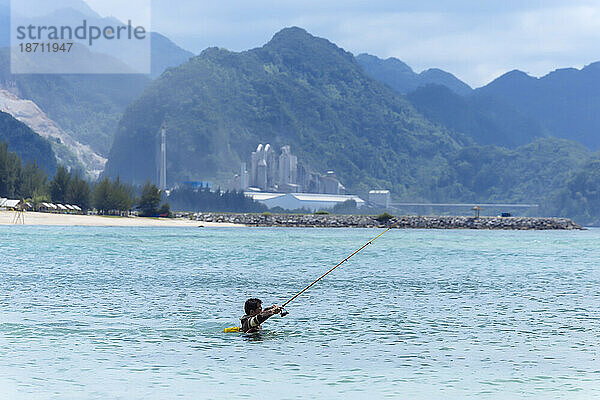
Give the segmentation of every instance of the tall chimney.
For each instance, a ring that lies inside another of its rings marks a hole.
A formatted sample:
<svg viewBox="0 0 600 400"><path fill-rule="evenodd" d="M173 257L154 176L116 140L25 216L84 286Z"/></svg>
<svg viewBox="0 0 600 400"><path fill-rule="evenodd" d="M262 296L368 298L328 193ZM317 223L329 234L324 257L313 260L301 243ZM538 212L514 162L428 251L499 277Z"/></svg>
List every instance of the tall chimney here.
<svg viewBox="0 0 600 400"><path fill-rule="evenodd" d="M166 122L163 122L160 132L161 137L160 152L160 162L159 185L159 189L163 191L167 189L167 184L166 171L167 167L166 142L166 135L167 131L166 126Z"/></svg>

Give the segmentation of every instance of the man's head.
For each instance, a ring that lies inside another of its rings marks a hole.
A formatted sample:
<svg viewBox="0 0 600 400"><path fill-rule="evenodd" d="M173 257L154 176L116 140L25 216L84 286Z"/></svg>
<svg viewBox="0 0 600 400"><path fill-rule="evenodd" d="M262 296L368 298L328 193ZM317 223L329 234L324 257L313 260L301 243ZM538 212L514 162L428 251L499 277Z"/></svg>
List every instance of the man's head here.
<svg viewBox="0 0 600 400"><path fill-rule="evenodd" d="M253 316L259 314L262 310L262 302L260 299L256 298L250 298L245 302L244 309L246 314L249 315Z"/></svg>

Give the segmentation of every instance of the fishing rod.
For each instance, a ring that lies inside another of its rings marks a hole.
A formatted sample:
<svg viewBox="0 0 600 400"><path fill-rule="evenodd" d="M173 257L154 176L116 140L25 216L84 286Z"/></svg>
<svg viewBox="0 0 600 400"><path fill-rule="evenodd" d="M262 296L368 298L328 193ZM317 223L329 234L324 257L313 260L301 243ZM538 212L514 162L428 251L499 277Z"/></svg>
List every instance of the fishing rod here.
<svg viewBox="0 0 600 400"><path fill-rule="evenodd" d="M399 218L395 223L390 226L384 231L375 237L370 240L358 249L337 264L303 289L282 304L281 308L282 310L280 314L283 317L290 313L283 308L288 304L294 300L334 270L346 262L352 257L361 251L387 232L397 226L401 221Z"/></svg>

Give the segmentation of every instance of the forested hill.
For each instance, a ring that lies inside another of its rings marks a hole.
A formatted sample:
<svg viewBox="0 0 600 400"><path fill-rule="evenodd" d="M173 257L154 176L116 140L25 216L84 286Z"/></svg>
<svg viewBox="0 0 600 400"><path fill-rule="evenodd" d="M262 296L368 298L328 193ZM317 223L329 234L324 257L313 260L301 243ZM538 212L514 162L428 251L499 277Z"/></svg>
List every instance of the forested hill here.
<svg viewBox="0 0 600 400"><path fill-rule="evenodd" d="M592 152L576 142L551 138L544 128L509 104L485 93L472 93L467 100L442 87L422 87L423 92L414 92L408 96L419 108L420 112L401 94L369 76L352 55L324 39L315 37L298 28L287 28L278 33L263 47L238 53L212 47L179 67L168 70L145 91L141 98L131 105L120 122L105 173L136 184L155 179L157 134L164 120L167 124L168 181L171 186L189 180L211 180L223 185L237 172L242 161L247 161L258 143L270 143L276 147L289 143L302 162L317 171L335 170L344 185L352 192L363 195L371 188L388 188L397 199L443 202L524 202L541 204L535 214L575 216L584 224L600 221L600 170ZM448 124L444 118L456 118L455 125Z"/></svg>
<svg viewBox="0 0 600 400"><path fill-rule="evenodd" d="M361 54L357 59L366 72L373 78L385 84L399 93L406 94L411 103L428 119L455 131L463 133L482 145L495 145L512 148L529 143L537 138L548 136L548 132L537 118L514 104L511 96L500 96L483 89L474 91L466 84L451 74L437 69L430 69L419 74L414 73L410 66L395 58L383 60L371 55Z"/></svg>
<svg viewBox="0 0 600 400"><path fill-rule="evenodd" d="M301 160L316 170L324 171L333 169L351 190L360 191L379 186L388 187L398 194L415 196L428 178L446 168L446 157L468 142L458 135L430 123L417 112L405 98L367 75L352 55L327 40L315 37L300 28L286 28L278 33L263 47L238 53L212 47L179 67L167 71L147 89L143 96L129 108L120 123L105 173L138 183L155 177L156 135L164 119L168 127L168 181L174 184L181 181L214 179L223 182L239 170L240 162L246 161L258 143L270 142L274 147L289 144Z"/></svg>
<svg viewBox="0 0 600 400"><path fill-rule="evenodd" d="M493 144L512 148L529 143L537 138L552 136L577 141L593 151L600 149L600 115L597 111L600 107L600 62L593 63L581 69L569 68L559 69L540 78L536 78L518 70L511 71L499 77L487 85L475 90L466 89L465 84L452 75L442 71L435 79L419 74L415 74L409 66L394 58L384 60L368 55L359 55L357 59L371 77L408 96L413 105L428 118L449 128L466 134L480 144Z"/></svg>
<svg viewBox="0 0 600 400"><path fill-rule="evenodd" d="M48 174L54 174L57 168L57 163L55 155L49 142L37 134L24 124L14 118L10 115L0 111L0 142L8 146L8 150L15 153L24 161L28 163L35 163Z"/></svg>
<svg viewBox="0 0 600 400"><path fill-rule="evenodd" d="M45 114L80 143L90 146L93 151L104 157L108 154L118 122L127 106L140 96L148 84L167 69L185 63L193 54L181 48L166 37L156 32L151 33L151 75L127 74L49 74L45 75L27 74L10 75L9 48L9 27L8 0L0 0L0 57L0 89L7 89L21 98L33 101L43 110ZM55 5L47 6L50 2L40 0L36 1L42 10L66 7L54 11L54 15L60 15L62 25L75 26L85 19L89 25L103 26L117 23L113 17L103 18L95 12L83 0L74 0L67 2L59 2Z"/></svg>
<svg viewBox="0 0 600 400"><path fill-rule="evenodd" d="M375 56L363 53L355 57L359 63L370 76L377 80L386 84L399 93L406 94L419 88L425 86L432 84L445 86L454 92L459 95L467 95L472 92L472 88L467 84L450 73L437 68L432 68L419 73L415 73L410 66L396 58L381 59Z"/></svg>
<svg viewBox="0 0 600 400"><path fill-rule="evenodd" d="M10 57L9 48L0 49L0 89L5 88L24 99L32 100L53 120L79 142L88 145L99 154L107 154L118 122L125 108L139 96L150 82L150 78L142 75L97 74L89 75L33 74L11 75L10 70Z"/></svg>
<svg viewBox="0 0 600 400"><path fill-rule="evenodd" d="M468 96L460 96L445 86L437 85L428 85L417 89L407 95L412 104L425 116L432 121L436 122L456 131L464 133L474 139L480 145L494 145L512 148L530 143L536 139L548 136L548 132L537 119L521 112L510 103L491 95L484 93L476 92Z"/></svg>
<svg viewBox="0 0 600 400"><path fill-rule="evenodd" d="M536 119L552 136L578 141L594 151L600 149L600 79L600 62L595 62L581 69L569 68L559 69L539 78L532 77L521 71L512 71L503 75L487 85L477 90L477 93L495 97L514 106L523 113Z"/></svg>

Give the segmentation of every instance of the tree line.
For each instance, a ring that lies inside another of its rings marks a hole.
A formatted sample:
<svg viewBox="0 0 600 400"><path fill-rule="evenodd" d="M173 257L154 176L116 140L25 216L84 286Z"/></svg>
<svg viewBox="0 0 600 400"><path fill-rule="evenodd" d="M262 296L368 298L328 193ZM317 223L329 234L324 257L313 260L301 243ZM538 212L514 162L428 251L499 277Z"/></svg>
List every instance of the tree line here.
<svg viewBox="0 0 600 400"><path fill-rule="evenodd" d="M101 214L120 212L128 212L136 206L143 215L169 214L168 205L159 208L161 200L160 190L154 185L148 183L142 188L140 197L136 197L137 187L121 182L119 178L112 180L105 178L96 183L91 183L83 177L82 173L78 171L69 171L63 166L58 167L57 171L53 178L49 181L47 174L34 163L23 163L17 154L9 151L6 144L0 142L0 196L9 198L26 200L37 207L43 202L76 205L86 211L94 208Z"/></svg>
<svg viewBox="0 0 600 400"><path fill-rule="evenodd" d="M269 210L264 204L257 202L246 196L240 191L224 191L218 190L213 192L206 188L196 190L188 187L183 187L175 190L170 193L169 200L173 207L182 210L198 212L198 211L215 212L263 212Z"/></svg>
<svg viewBox="0 0 600 400"><path fill-rule="evenodd" d="M78 173L71 173L61 166L52 180L48 183L49 195L49 200L56 203L64 203L77 205L85 210L94 209L101 214L126 213L135 208L139 210L141 216L167 216L171 213L168 202L161 205L162 193L155 185L148 182L141 188L122 182L118 176L114 181L106 177L93 184L80 177Z"/></svg>
<svg viewBox="0 0 600 400"><path fill-rule="evenodd" d="M42 195L45 188L47 188L47 175L34 163L23 164L17 154L9 151L7 144L0 142L0 196L4 197L13 198L17 197L22 198L31 198Z"/></svg>
<svg viewBox="0 0 600 400"><path fill-rule="evenodd" d="M81 172L68 170L63 166L59 166L53 178L49 180L45 172L34 164L23 164L20 158L14 153L10 152L5 144L0 143L0 196L16 199L23 199L37 206L44 202L51 203L77 205L85 211L95 209L101 214L125 213L135 209L139 210L141 216L168 216L170 212L170 203L164 202L165 196L154 184L147 182L141 187L124 183L118 178L112 180L106 177L95 183L87 181ZM180 210L199 211L264 212L267 207L247 197L241 192L232 191L220 192L212 192L208 189L196 190L183 188L174 190L168 198Z"/></svg>

